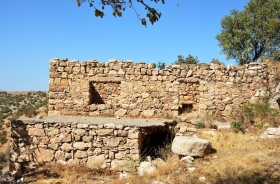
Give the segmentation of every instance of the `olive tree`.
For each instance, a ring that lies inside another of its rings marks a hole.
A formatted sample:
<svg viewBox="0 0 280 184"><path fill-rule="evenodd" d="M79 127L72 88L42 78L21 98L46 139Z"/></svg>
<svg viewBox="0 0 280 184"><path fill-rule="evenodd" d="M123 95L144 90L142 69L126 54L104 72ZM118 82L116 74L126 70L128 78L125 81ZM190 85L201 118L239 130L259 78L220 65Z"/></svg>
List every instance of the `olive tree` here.
<svg viewBox="0 0 280 184"><path fill-rule="evenodd" d="M219 42L219 45L222 49L221 53L225 54L227 59L235 59L241 65L256 61L260 58L264 56L269 56L275 53L279 52L280 34L280 0L250 0L246 6L245 6L243 11L231 10L230 15L224 17L221 21L221 25L222 27L221 32L216 37Z"/></svg>

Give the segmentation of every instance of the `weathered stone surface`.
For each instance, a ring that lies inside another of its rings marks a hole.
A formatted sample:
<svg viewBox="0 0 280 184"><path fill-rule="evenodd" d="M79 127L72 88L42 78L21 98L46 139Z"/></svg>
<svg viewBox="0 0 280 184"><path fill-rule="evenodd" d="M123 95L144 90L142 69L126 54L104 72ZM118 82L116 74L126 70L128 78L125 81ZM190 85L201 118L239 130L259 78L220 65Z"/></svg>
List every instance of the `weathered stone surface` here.
<svg viewBox="0 0 280 184"><path fill-rule="evenodd" d="M117 116L121 117L125 116L125 115L127 112L127 110L121 109L115 112L115 116Z"/></svg>
<svg viewBox="0 0 280 184"><path fill-rule="evenodd" d="M61 147L62 150L71 150L74 148L70 145L72 144L64 143L63 143Z"/></svg>
<svg viewBox="0 0 280 184"><path fill-rule="evenodd" d="M104 128L109 129L113 129L117 126L115 124L111 123L109 124L104 124Z"/></svg>
<svg viewBox="0 0 280 184"><path fill-rule="evenodd" d="M231 128L231 127L230 123L216 122L213 124L216 125L217 129L220 130L230 130Z"/></svg>
<svg viewBox="0 0 280 184"><path fill-rule="evenodd" d="M123 171L123 170L125 167L127 163L125 163L125 160L113 160L111 163L111 170L116 171Z"/></svg>
<svg viewBox="0 0 280 184"><path fill-rule="evenodd" d="M83 136L82 139L84 142L91 142L93 140L93 136Z"/></svg>
<svg viewBox="0 0 280 184"><path fill-rule="evenodd" d="M86 131L85 129L78 129L74 130L74 132L76 135L83 136L85 135Z"/></svg>
<svg viewBox="0 0 280 184"><path fill-rule="evenodd" d="M133 139L137 139L141 136L141 132L138 130L130 130L128 133L128 138Z"/></svg>
<svg viewBox="0 0 280 184"><path fill-rule="evenodd" d="M93 143L88 142L90 143L80 142L74 142L73 145L74 148L81 150L83 150L87 148L89 148L93 145L90 145Z"/></svg>
<svg viewBox="0 0 280 184"><path fill-rule="evenodd" d="M141 177L142 176L146 173L146 174L150 174L154 172L155 172L156 168L156 167L149 162L143 161L145 162L141 162L139 168L138 173Z"/></svg>
<svg viewBox="0 0 280 184"><path fill-rule="evenodd" d="M40 163L41 162L48 162L53 160L54 158L54 151L50 150L40 149L36 149L34 152L34 157L35 161Z"/></svg>
<svg viewBox="0 0 280 184"><path fill-rule="evenodd" d="M56 151L55 156L55 160L65 160L65 156L63 151Z"/></svg>
<svg viewBox="0 0 280 184"><path fill-rule="evenodd" d="M48 146L47 147L53 150L57 150L58 148L58 144L54 143L55 144L48 144Z"/></svg>
<svg viewBox="0 0 280 184"><path fill-rule="evenodd" d="M280 138L280 128L269 128L268 127L267 132L269 135L279 136Z"/></svg>
<svg viewBox="0 0 280 184"><path fill-rule="evenodd" d="M52 129L48 129L48 135L52 136L56 135L60 133L60 130L56 128L50 128Z"/></svg>
<svg viewBox="0 0 280 184"><path fill-rule="evenodd" d="M77 150L77 151L74 156L76 158L87 158L87 155L88 157L87 151L85 151Z"/></svg>
<svg viewBox="0 0 280 184"><path fill-rule="evenodd" d="M100 136L110 136L114 135L114 129L99 129L97 130L96 131L97 135Z"/></svg>
<svg viewBox="0 0 280 184"><path fill-rule="evenodd" d="M123 130L117 130L117 132L116 136L123 137L127 137L128 136L128 132Z"/></svg>
<svg viewBox="0 0 280 184"><path fill-rule="evenodd" d="M129 114L129 116L134 117L139 117L139 116L141 112L139 109L136 109L132 110Z"/></svg>
<svg viewBox="0 0 280 184"><path fill-rule="evenodd" d="M105 156L103 155L100 155L96 156L92 156L88 157L87 166L92 169L98 169L102 168L105 163Z"/></svg>
<svg viewBox="0 0 280 184"><path fill-rule="evenodd" d="M146 110L142 112L142 115L145 117L149 118L154 116L155 112L154 110Z"/></svg>
<svg viewBox="0 0 280 184"><path fill-rule="evenodd" d="M119 146L121 140L122 142L123 138L117 137L115 138L111 138L109 139L107 138L103 140L105 146L111 147L115 147Z"/></svg>
<svg viewBox="0 0 280 184"><path fill-rule="evenodd" d="M212 149L212 146L210 141L203 139L193 137L177 136L176 136L173 141L172 146L172 151L177 154L181 155L201 157L209 153L211 153Z"/></svg>
<svg viewBox="0 0 280 184"><path fill-rule="evenodd" d="M44 136L45 134L45 133L44 129L34 128L30 128L28 131L28 135L29 135L33 136L31 135L36 136Z"/></svg>

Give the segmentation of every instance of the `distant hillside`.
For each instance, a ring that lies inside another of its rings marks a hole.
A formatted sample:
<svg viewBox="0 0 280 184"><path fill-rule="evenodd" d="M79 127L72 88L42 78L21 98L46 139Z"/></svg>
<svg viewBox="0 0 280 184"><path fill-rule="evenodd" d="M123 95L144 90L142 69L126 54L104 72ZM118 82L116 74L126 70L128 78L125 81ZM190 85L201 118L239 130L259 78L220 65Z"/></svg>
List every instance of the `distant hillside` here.
<svg viewBox="0 0 280 184"><path fill-rule="evenodd" d="M26 115L27 117L31 117L41 112L45 111L45 113L47 112L48 98L48 94L47 92L37 91L28 92L24 91L9 92L5 91L0 91L0 121L5 118L9 116L18 117L22 115Z"/></svg>

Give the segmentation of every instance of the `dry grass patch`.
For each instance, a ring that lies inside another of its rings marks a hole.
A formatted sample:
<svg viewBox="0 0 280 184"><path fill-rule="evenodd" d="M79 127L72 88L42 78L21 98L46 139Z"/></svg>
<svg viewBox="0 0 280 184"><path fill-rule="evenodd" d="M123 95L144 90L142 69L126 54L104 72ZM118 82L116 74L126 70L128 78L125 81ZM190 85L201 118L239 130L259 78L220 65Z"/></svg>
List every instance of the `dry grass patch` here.
<svg viewBox="0 0 280 184"><path fill-rule="evenodd" d="M25 182L29 183L38 184L63 184L80 183L87 184L98 183L102 183L112 179L116 179L117 175L112 171L99 169L100 170L94 170L89 168L85 165L82 164L78 165L70 165L52 164L48 164L43 166L34 172L32 172L23 176L25 178Z"/></svg>

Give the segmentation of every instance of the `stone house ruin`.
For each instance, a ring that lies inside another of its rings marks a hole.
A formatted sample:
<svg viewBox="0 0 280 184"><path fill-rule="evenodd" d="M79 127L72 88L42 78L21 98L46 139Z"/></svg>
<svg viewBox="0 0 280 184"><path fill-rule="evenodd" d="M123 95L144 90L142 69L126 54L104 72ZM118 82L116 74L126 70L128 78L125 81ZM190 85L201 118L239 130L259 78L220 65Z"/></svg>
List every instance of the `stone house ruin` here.
<svg viewBox="0 0 280 184"><path fill-rule="evenodd" d="M49 116L71 115L111 117L120 116L118 117L168 118L173 119L185 113L204 113L207 111L212 111L223 117L229 117L235 107L250 101L255 101L262 95L275 93L275 84L273 80L273 72L269 70L267 64L251 63L245 66L231 66L227 69L224 65L212 64L185 65L187 66L175 65L168 66L163 70L155 69L153 64L139 63L134 63L130 60L125 61L121 61L113 59L106 63L93 60L89 60L85 62L80 62L76 60L58 59L51 59L50 64L49 99Z"/></svg>
<svg viewBox="0 0 280 184"><path fill-rule="evenodd" d="M266 64L260 63L253 63L243 66L231 66L227 68L223 65L213 64L185 65L187 66L175 65L168 66L163 70L157 70L152 64L140 63L134 63L129 60L125 61L113 60L104 63L93 60L82 62L75 60L59 59L55 58L50 61L49 98L49 115L41 119L33 118L12 121L11 156L11 170L18 170L28 168L33 168L40 164L48 162L58 162L63 164L72 163L83 163L92 168L105 168L120 171L126 170L125 166L128 161L137 161L146 156L155 154L154 149L164 144L165 139L172 139L172 132L176 123L191 121L196 115L210 112L220 116L224 120L234 115L235 109L247 102L253 102L259 99L263 94L269 94L271 98L271 104L277 108L279 104L280 87L274 79L274 72L270 70Z"/></svg>

